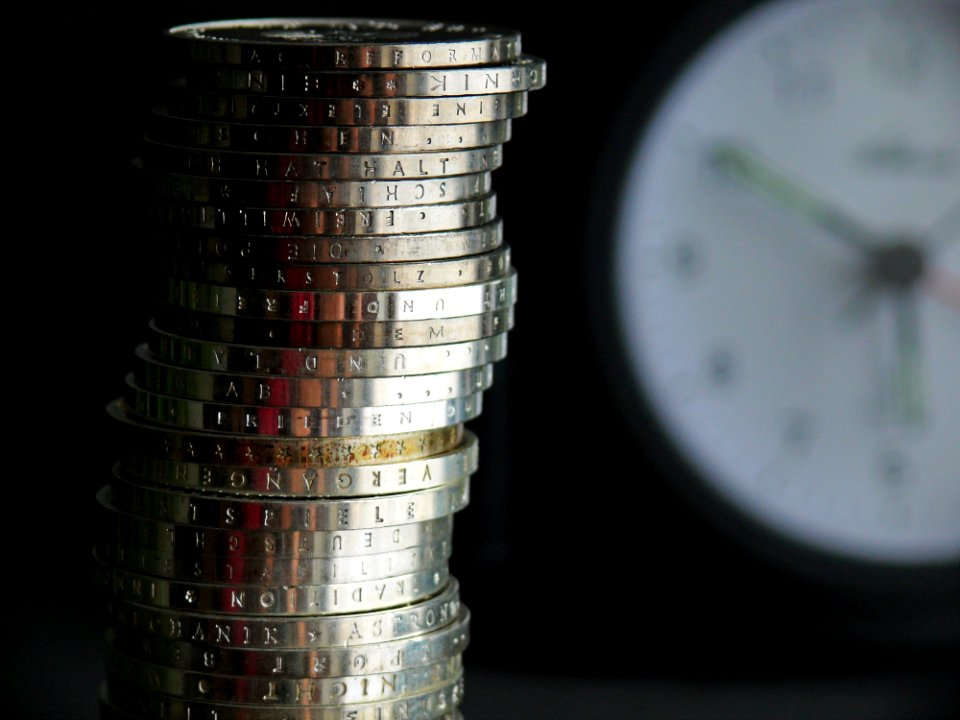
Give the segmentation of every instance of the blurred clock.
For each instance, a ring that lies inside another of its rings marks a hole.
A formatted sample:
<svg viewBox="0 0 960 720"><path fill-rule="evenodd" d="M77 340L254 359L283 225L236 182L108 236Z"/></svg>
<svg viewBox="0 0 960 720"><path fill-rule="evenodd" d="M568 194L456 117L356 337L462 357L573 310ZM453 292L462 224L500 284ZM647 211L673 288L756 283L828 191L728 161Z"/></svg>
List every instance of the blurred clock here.
<svg viewBox="0 0 960 720"><path fill-rule="evenodd" d="M619 343L616 382L629 378L628 414L646 417L674 474L712 516L767 556L819 581L881 593L903 591L922 597L956 593L960 568L960 3L934 0L787 0L758 4L717 33L673 78L651 112L641 88L611 149L622 172L617 192L603 208L607 216L608 325Z"/></svg>

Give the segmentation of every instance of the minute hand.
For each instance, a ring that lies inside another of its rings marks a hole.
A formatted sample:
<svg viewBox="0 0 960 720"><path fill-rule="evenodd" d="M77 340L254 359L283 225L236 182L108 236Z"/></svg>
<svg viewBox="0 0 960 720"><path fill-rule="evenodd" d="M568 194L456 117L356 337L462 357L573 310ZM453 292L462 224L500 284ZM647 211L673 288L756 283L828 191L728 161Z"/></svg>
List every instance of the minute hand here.
<svg viewBox="0 0 960 720"><path fill-rule="evenodd" d="M827 230L834 238L866 254L874 249L875 243L871 232L820 197L806 190L789 178L768 165L755 155L736 145L721 142L714 145L710 151L710 161L718 171L738 181L750 189L758 192L774 200L783 207Z"/></svg>

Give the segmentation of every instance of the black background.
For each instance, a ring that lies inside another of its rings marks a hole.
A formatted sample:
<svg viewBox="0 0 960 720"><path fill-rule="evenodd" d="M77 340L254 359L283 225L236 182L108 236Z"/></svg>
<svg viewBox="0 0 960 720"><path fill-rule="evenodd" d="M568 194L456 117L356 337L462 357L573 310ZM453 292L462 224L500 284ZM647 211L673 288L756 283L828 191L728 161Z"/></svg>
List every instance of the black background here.
<svg viewBox="0 0 960 720"><path fill-rule="evenodd" d="M348 5L204 3L128 8L137 15L84 14L43 20L54 29L38 39L37 73L20 119L27 181L20 190L32 221L18 251L56 271L31 279L43 290L10 313L18 341L40 346L16 357L30 357L29 441L10 443L14 472L30 481L11 484L29 537L11 537L9 548L16 579L30 589L22 624L15 623L10 673L23 714L50 717L87 713L100 671L95 653L102 601L95 593L90 553L98 519L94 498L118 454L116 431L102 409L121 392L137 344L145 339L157 250L141 227L139 190L129 164L138 149L155 89L167 74L159 30L173 24L227 17L331 14L483 21L519 28L525 50L548 59L548 88L531 95L529 116L518 121L494 183L520 283L517 323L481 419L471 425L481 438L481 470L473 480L471 506L458 516L453 567L475 619L467 663L485 691L470 717L518 716L514 696L535 691L515 681L529 673L571 680L540 687L545 705L528 707L523 717L645 716L639 705L648 700L648 716L808 716L945 717L960 708L956 688L940 680L958 667L956 587L930 592L919 578L881 578L829 565L812 575L796 565L823 560L800 556L773 540L752 541L731 520L683 491L650 426L625 421L621 386L609 379L618 348L605 322L603 268L606 210L618 163L609 161L630 151L623 130L640 119L674 70L715 28L753 3L676 2L626 18L619 9L595 3L578 7L367 3ZM882 707L828 705L810 713L809 687L847 687L848 681L890 701ZM562 713L554 705L579 687L597 694L595 704ZM731 706L696 705L690 695L733 687ZM766 712L756 710L757 689L778 689ZM676 708L664 699L680 681Z"/></svg>

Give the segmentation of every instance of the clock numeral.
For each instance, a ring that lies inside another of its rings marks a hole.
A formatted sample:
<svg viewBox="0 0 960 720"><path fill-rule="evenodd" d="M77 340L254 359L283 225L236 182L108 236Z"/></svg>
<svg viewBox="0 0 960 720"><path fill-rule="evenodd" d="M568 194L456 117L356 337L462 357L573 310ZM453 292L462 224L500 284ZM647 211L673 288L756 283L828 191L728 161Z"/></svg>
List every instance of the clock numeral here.
<svg viewBox="0 0 960 720"><path fill-rule="evenodd" d="M882 31L871 40L869 51L870 63L875 72L893 85L906 90L914 88L924 77L928 63L929 49L924 41L923 28L899 12L885 18Z"/></svg>
<svg viewBox="0 0 960 720"><path fill-rule="evenodd" d="M877 478L879 482L886 486L895 487L901 485L908 479L909 473L909 467L906 459L899 451L893 450L886 450L881 453L877 466Z"/></svg>
<svg viewBox="0 0 960 720"><path fill-rule="evenodd" d="M705 262L705 257L700 239L692 234L681 234L668 246L665 261L670 271L681 281L693 281L703 273Z"/></svg>
<svg viewBox="0 0 960 720"><path fill-rule="evenodd" d="M760 51L761 56L768 62L772 72L773 89L776 96L788 111L803 107L824 105L832 101L835 94L835 80L830 69L817 59L798 56L789 38L777 36L763 46Z"/></svg>
<svg viewBox="0 0 960 720"><path fill-rule="evenodd" d="M738 366L734 355L730 349L725 347L720 347L712 351L707 358L707 372L708 378L712 384L718 387L725 387L730 385L735 381L738 374Z"/></svg>
<svg viewBox="0 0 960 720"><path fill-rule="evenodd" d="M811 413L803 409L789 410L784 421L782 440L785 449L795 455L803 455L809 453L816 439L816 423Z"/></svg>

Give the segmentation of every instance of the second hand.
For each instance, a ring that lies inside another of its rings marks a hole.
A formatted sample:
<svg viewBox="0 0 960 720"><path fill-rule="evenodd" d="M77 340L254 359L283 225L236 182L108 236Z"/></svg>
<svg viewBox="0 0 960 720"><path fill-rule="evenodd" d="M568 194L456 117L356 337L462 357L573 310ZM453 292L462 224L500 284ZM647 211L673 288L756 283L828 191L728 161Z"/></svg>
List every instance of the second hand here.
<svg viewBox="0 0 960 720"><path fill-rule="evenodd" d="M925 414L919 323L915 292L913 288L894 289L895 337L896 352L895 389L900 418L908 425L917 425L923 421Z"/></svg>

